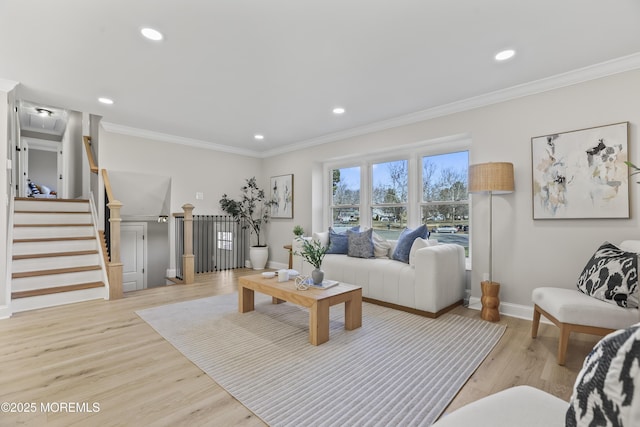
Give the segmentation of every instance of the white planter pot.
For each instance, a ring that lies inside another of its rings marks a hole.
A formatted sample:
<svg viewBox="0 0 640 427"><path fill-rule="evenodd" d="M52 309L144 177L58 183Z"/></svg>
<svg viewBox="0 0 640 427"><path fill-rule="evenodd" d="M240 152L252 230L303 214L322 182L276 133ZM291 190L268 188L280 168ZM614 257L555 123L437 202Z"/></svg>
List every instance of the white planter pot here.
<svg viewBox="0 0 640 427"><path fill-rule="evenodd" d="M264 269L267 263L268 257L268 246L260 247L252 246L250 249L249 256L252 268L255 270L260 270Z"/></svg>

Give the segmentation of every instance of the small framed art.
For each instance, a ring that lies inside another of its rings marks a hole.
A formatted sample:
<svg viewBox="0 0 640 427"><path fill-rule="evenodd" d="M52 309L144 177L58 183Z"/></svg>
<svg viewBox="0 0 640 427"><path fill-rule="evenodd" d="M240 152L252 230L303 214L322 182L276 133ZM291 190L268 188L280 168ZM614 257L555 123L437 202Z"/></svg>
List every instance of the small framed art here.
<svg viewBox="0 0 640 427"><path fill-rule="evenodd" d="M293 218L293 203L294 199L293 186L293 174L289 174L287 175L283 175L271 177L270 182L270 199L272 203L271 208L271 218Z"/></svg>

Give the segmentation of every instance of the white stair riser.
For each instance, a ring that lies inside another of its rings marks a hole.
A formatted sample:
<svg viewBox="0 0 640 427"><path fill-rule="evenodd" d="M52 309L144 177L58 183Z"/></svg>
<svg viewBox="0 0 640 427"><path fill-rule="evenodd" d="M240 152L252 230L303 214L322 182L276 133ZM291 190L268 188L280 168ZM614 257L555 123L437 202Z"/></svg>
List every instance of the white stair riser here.
<svg viewBox="0 0 640 427"><path fill-rule="evenodd" d="M14 201L14 211L54 211L89 212L90 210L88 202L67 202L57 201L19 200Z"/></svg>
<svg viewBox="0 0 640 427"><path fill-rule="evenodd" d="M90 271L86 271L40 276L36 276L20 278L13 278L11 290L14 292L29 290L48 288L58 286L62 286L94 282L103 281L102 270L92 270Z"/></svg>
<svg viewBox="0 0 640 427"><path fill-rule="evenodd" d="M93 221L90 213L75 213L71 214L67 213L26 213L16 212L14 216L14 224L89 224Z"/></svg>
<svg viewBox="0 0 640 427"><path fill-rule="evenodd" d="M22 298L12 300L11 308L14 313L41 308L66 304L97 299L106 299L108 296L106 287L94 288L53 294Z"/></svg>
<svg viewBox="0 0 640 427"><path fill-rule="evenodd" d="M37 238L44 238L85 237L94 236L94 230L92 226L68 226L64 227L14 227L14 239Z"/></svg>
<svg viewBox="0 0 640 427"><path fill-rule="evenodd" d="M13 247L12 251L13 255L39 254L42 253L53 253L74 251L97 250L98 248L98 243L96 239L89 240L71 240L32 242L21 242L13 243Z"/></svg>
<svg viewBox="0 0 640 427"><path fill-rule="evenodd" d="M12 271L15 273L19 273L33 271L65 268L91 266L100 264L100 260L98 254L85 254L81 255L37 258L22 259L13 260L13 266Z"/></svg>

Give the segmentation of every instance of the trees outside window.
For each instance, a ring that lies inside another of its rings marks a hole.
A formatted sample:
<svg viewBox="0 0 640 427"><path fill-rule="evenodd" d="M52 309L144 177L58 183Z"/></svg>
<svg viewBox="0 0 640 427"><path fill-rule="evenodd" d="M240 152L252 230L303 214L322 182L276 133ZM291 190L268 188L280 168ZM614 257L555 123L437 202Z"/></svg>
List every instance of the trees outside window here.
<svg viewBox="0 0 640 427"><path fill-rule="evenodd" d="M396 239L404 228L426 224L433 238L462 245L468 253L469 239L468 150L432 155L409 154L403 158L380 161L364 160L348 166L329 168L330 202L330 225L339 230L361 225L373 228L379 234L388 239Z"/></svg>
<svg viewBox="0 0 640 427"><path fill-rule="evenodd" d="M332 227L337 230L353 227L360 224L360 194L361 190L360 185L360 166L333 169L331 171L332 180L331 203L331 209Z"/></svg>
<svg viewBox="0 0 640 427"><path fill-rule="evenodd" d="M465 247L465 250L468 254L469 240L468 165L468 151L463 151L452 153L422 157L422 185L421 220L439 241L458 243ZM452 233L451 228L458 231Z"/></svg>
<svg viewBox="0 0 640 427"><path fill-rule="evenodd" d="M375 163L371 165L372 177L372 185L371 221L372 227L379 234L388 239L396 239L407 224L407 211L409 186L408 169L408 160L398 160L381 163Z"/></svg>

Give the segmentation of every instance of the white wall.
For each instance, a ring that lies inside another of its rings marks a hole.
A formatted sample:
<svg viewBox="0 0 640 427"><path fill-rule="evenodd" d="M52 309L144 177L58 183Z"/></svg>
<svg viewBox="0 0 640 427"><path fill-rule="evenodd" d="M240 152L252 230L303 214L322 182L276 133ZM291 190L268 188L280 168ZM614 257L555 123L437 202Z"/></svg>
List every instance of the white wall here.
<svg viewBox="0 0 640 427"><path fill-rule="evenodd" d="M8 240L11 233L9 229L9 215L11 191L10 187L12 184L11 180L12 172L11 170L6 169L6 164L14 155L15 150L14 145L14 140L16 136L15 121L15 113L13 110L15 106L15 82L0 79L0 152L3 153L0 174L0 248L3 248L0 252L0 319L11 316L11 311L9 306L10 298L10 291L7 262L10 255L3 249L7 247Z"/></svg>
<svg viewBox="0 0 640 427"><path fill-rule="evenodd" d="M593 252L605 240L613 242L640 237L638 213L638 194L640 186L631 185L632 219L614 220L532 220L531 137L626 121L630 121L629 148L631 161L639 163L640 155L638 124L640 117L640 97L636 94L640 83L640 69L571 86L467 111L284 154L264 159L264 177L294 173L294 220L274 220L270 223L268 240L272 249L271 262L286 263L287 255L281 245L291 242L293 225L300 224L309 232L322 223L321 212L322 202L319 198L321 183L317 179L322 162L341 156L386 149L452 135L467 134L471 135L470 164L497 161L513 162L515 169L516 191L510 195L494 197L494 280L502 284L500 297L503 302L531 306L531 291L542 284L573 288L578 275ZM488 234L488 196L474 195L472 199L472 295L480 297L479 284L488 268L487 242Z"/></svg>
<svg viewBox="0 0 640 427"><path fill-rule="evenodd" d="M82 123L82 114L74 111L70 111L65 133L62 140L62 147L64 155L63 168L63 180L65 188L65 192L67 198L78 198L82 196L82 170L83 166L82 162L83 158Z"/></svg>
<svg viewBox="0 0 640 427"><path fill-rule="evenodd" d="M222 214L219 208L219 200L225 192L232 197L239 196L241 186L245 184L245 179L255 176L259 179L259 183L265 189L269 182L260 181L262 174L262 159L216 151L110 132L100 128L100 167L112 171L131 171L142 174L166 176L171 178L171 198L170 209L171 213L182 213L184 204L189 203L195 206L194 215ZM173 235L173 221L170 221L169 229L170 243L170 258L171 268L175 268ZM203 200L196 200L197 191L203 194ZM119 200L122 195L113 194ZM127 200L120 200L126 206Z"/></svg>

